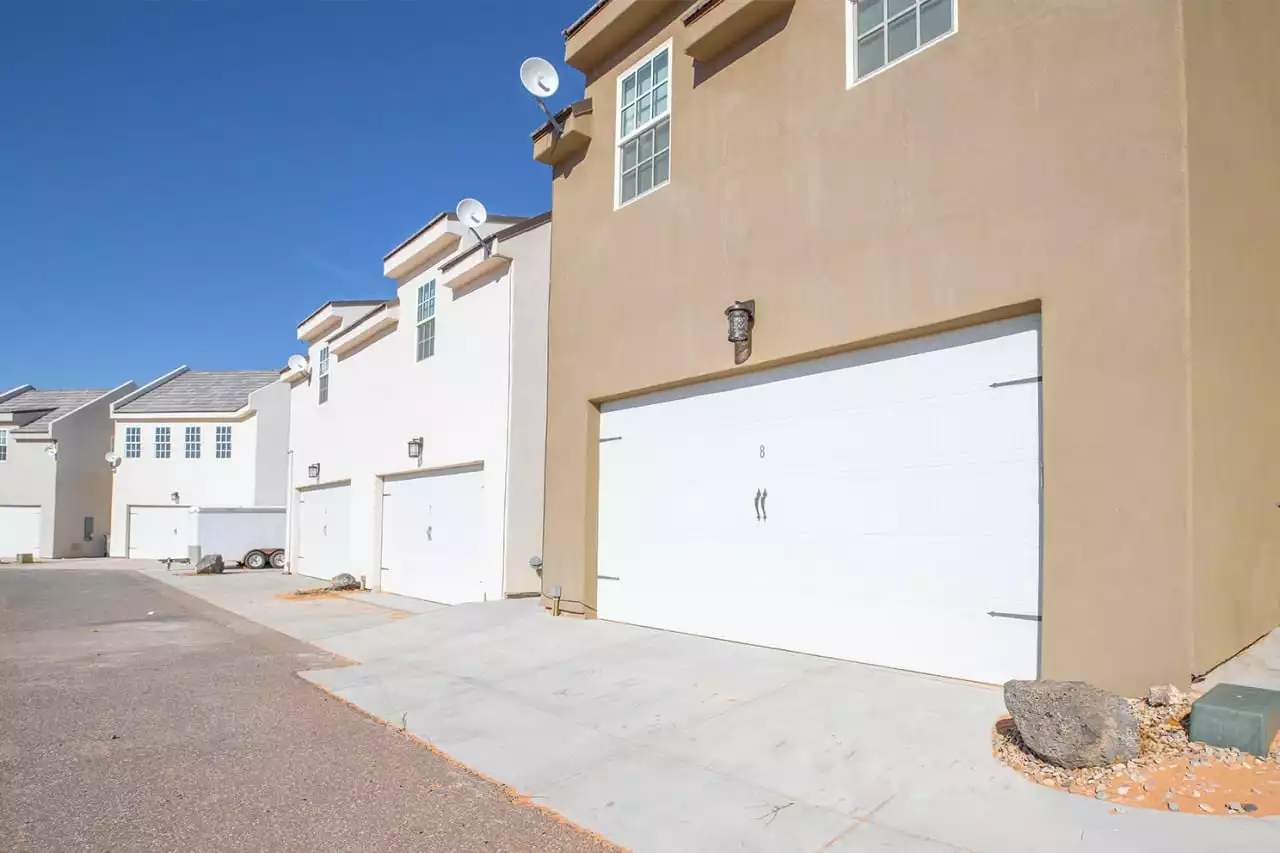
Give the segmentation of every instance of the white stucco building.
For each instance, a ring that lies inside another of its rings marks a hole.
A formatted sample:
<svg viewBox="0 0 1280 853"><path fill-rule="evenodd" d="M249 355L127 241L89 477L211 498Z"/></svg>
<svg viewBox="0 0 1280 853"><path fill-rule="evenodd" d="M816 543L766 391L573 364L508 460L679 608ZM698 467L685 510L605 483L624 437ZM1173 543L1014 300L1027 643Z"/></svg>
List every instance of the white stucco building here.
<svg viewBox="0 0 1280 853"><path fill-rule="evenodd" d="M114 389L84 390L38 390L27 384L0 394L0 558L8 560L21 553L47 558L103 556L106 552L111 502L111 472L105 458L111 447L111 424L108 407L137 387L131 381Z"/></svg>
<svg viewBox="0 0 1280 853"><path fill-rule="evenodd" d="M325 578L347 570L383 590L450 604L538 593L541 581L529 561L541 551L550 215L528 218L492 217L480 230L487 246L480 244L453 214L441 214L384 258L384 274L397 283L394 299L328 303L298 326L298 338L307 345L308 368L285 373L291 387L291 566L298 573Z"/></svg>
<svg viewBox="0 0 1280 853"><path fill-rule="evenodd" d="M113 478L111 556L158 559L187 557L197 538L193 509L284 508L288 494L287 461L290 392L277 371L194 371L182 366L115 402L110 409L114 427L114 452L120 459Z"/></svg>

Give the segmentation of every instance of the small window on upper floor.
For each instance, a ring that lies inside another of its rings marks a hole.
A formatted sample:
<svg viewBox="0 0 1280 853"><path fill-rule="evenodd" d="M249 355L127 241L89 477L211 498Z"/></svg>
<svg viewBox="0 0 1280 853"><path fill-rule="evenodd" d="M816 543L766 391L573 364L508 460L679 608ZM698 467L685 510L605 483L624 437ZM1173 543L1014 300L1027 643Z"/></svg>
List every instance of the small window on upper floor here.
<svg viewBox="0 0 1280 853"><path fill-rule="evenodd" d="M615 207L620 207L666 184L670 177L670 129L671 115L670 68L671 45L669 41L619 76L617 87L617 129Z"/></svg>
<svg viewBox="0 0 1280 853"><path fill-rule="evenodd" d="M847 83L852 86L954 32L956 24L956 0L847 0L847 37L849 53Z"/></svg>
<svg viewBox="0 0 1280 853"><path fill-rule="evenodd" d="M319 385L318 400L319 404L325 403L329 396L329 387L330 351L327 345L320 350L319 357L318 377Z"/></svg>
<svg viewBox="0 0 1280 853"><path fill-rule="evenodd" d="M185 429L184 458L191 459L197 459L201 458L202 430L200 426L187 426Z"/></svg>
<svg viewBox="0 0 1280 853"><path fill-rule="evenodd" d="M0 430L0 462L4 462L8 460L8 430Z"/></svg>
<svg viewBox="0 0 1280 853"><path fill-rule="evenodd" d="M141 427L125 427L125 454L126 458L140 458L141 454Z"/></svg>
<svg viewBox="0 0 1280 853"><path fill-rule="evenodd" d="M218 425L215 430L215 458L223 459L227 459L231 458L232 442L232 427L229 425Z"/></svg>
<svg viewBox="0 0 1280 853"><path fill-rule="evenodd" d="M171 457L171 428L167 426L157 426L154 431L154 450L155 458L159 459L163 458L166 459Z"/></svg>
<svg viewBox="0 0 1280 853"><path fill-rule="evenodd" d="M432 280L418 287L417 304L417 327L416 360L421 361L434 355L436 334L436 282Z"/></svg>

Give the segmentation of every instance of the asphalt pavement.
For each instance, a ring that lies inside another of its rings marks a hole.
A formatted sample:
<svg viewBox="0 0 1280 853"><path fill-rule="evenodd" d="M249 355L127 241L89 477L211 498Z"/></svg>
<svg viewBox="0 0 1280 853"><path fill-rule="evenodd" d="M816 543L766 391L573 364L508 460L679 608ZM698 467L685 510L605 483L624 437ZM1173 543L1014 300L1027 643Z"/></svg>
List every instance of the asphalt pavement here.
<svg viewBox="0 0 1280 853"><path fill-rule="evenodd" d="M16 851L409 851L603 851L615 848L430 751L400 731L376 721L297 677L298 670L340 665L342 660L130 571L0 569L0 849Z"/></svg>

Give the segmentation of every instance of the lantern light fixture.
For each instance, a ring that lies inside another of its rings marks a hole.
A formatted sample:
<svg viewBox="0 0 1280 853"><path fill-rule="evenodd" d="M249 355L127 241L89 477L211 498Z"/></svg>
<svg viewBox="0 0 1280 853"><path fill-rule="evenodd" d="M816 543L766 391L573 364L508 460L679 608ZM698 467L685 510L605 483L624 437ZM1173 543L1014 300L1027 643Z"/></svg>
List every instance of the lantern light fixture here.
<svg viewBox="0 0 1280 853"><path fill-rule="evenodd" d="M170 498L172 503L178 504L180 500L180 494L177 490L171 493Z"/></svg>
<svg viewBox="0 0 1280 853"><path fill-rule="evenodd" d="M754 324L755 306L754 299L743 301L734 301L724 312L728 320L728 341L734 344L734 362L738 365L745 363L751 355L751 337Z"/></svg>
<svg viewBox="0 0 1280 853"><path fill-rule="evenodd" d="M307 474L309 478L318 480L320 473L320 463L310 463L307 468Z"/></svg>
<svg viewBox="0 0 1280 853"><path fill-rule="evenodd" d="M420 460L422 455L424 440L421 436L408 440L408 458L416 460Z"/></svg>

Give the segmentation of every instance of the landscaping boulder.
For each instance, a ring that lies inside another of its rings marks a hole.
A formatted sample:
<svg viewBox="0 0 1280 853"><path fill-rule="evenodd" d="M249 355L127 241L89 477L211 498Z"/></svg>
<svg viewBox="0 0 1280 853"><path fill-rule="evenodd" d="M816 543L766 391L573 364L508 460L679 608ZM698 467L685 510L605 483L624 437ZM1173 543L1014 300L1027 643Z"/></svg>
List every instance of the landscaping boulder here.
<svg viewBox="0 0 1280 853"><path fill-rule="evenodd" d="M195 569L195 574L220 574L224 572L225 566L221 555L216 553L203 556L196 564Z"/></svg>
<svg viewBox="0 0 1280 853"><path fill-rule="evenodd" d="M1139 723L1127 701L1121 697L1083 682L1027 681L1013 680L1004 685L1005 704L1026 747L1045 761L1067 769L1101 766L1136 759L1139 754Z"/></svg>
<svg viewBox="0 0 1280 853"><path fill-rule="evenodd" d="M1184 694L1175 686L1171 684L1152 686L1149 691L1148 704L1153 707L1163 707L1181 705L1186 701Z"/></svg>
<svg viewBox="0 0 1280 853"><path fill-rule="evenodd" d="M361 584L359 580L349 573L342 573L333 577L330 582L329 589L339 591L357 590L361 589Z"/></svg>

